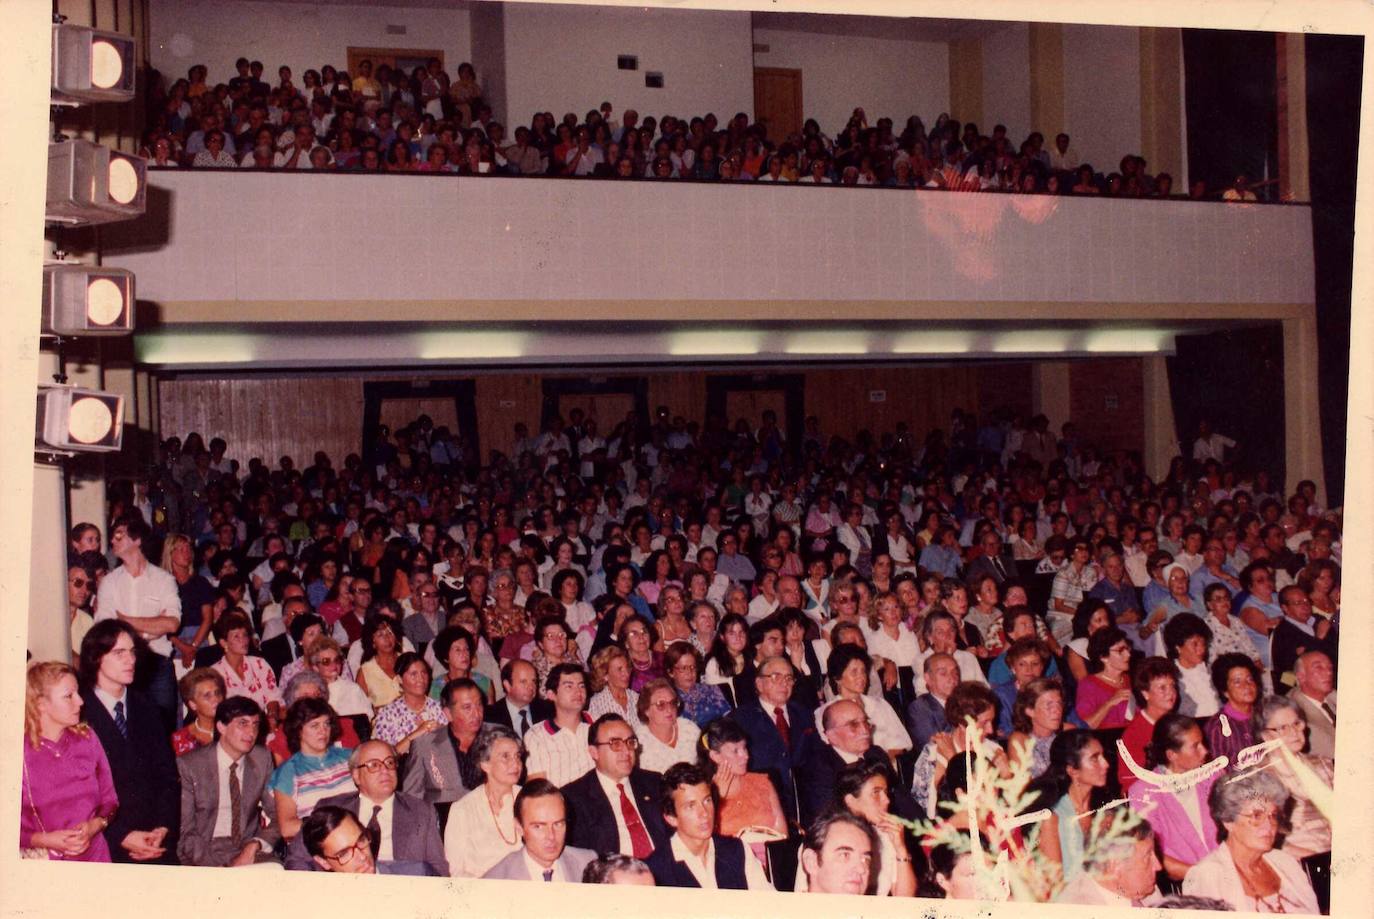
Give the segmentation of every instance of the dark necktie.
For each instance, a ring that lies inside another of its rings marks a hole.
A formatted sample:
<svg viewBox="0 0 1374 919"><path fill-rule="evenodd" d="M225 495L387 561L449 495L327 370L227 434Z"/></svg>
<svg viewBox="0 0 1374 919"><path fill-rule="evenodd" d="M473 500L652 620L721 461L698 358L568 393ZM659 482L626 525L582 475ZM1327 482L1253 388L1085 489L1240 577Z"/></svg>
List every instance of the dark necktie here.
<svg viewBox="0 0 1374 919"><path fill-rule="evenodd" d="M783 706L776 706L774 710L775 716L775 723L781 737L786 748L790 751L790 729L783 710Z"/></svg>
<svg viewBox="0 0 1374 919"><path fill-rule="evenodd" d="M997 572L998 580L1001 580L1005 578L1006 574L1001 561L1000 556L995 555L992 557L992 561L995 571Z"/></svg>
<svg viewBox="0 0 1374 919"><path fill-rule="evenodd" d="M543 882L551 882L553 877L554 872L552 868L544 871L543 874Z"/></svg>
<svg viewBox="0 0 1374 919"><path fill-rule="evenodd" d="M379 815L382 808L380 805L374 805L372 814L367 826L370 837L370 847L374 861L377 859L380 846L382 832L380 826Z"/></svg>
<svg viewBox="0 0 1374 919"><path fill-rule="evenodd" d="M230 764L228 777L229 797L229 805L231 809L231 821L230 836L234 844L238 844L242 830L241 797L241 786L237 772L238 762Z"/></svg>
<svg viewBox="0 0 1374 919"><path fill-rule="evenodd" d="M124 739L128 740L128 727L125 715L124 704L122 700L116 702L113 708L113 715L115 726Z"/></svg>
<svg viewBox="0 0 1374 919"><path fill-rule="evenodd" d="M1322 710L1330 719L1334 727L1336 720L1336 714L1333 708L1326 702L1321 702L1320 706Z"/></svg>
<svg viewBox="0 0 1374 919"><path fill-rule="evenodd" d="M528 717L528 709L523 707L520 711L520 731L522 737L530 728Z"/></svg>
<svg viewBox="0 0 1374 919"><path fill-rule="evenodd" d="M622 783L617 783L617 788L619 792L619 806L628 830L632 845L634 857L641 860L647 858L653 851L654 847L636 809L629 798Z"/></svg>

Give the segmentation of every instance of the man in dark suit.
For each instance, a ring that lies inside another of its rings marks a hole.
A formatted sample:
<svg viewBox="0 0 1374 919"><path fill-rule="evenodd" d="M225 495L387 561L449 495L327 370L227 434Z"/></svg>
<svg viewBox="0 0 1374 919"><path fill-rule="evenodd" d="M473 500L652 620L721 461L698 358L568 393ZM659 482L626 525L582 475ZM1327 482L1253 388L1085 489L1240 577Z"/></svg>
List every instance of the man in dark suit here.
<svg viewBox="0 0 1374 919"><path fill-rule="evenodd" d="M263 712L254 700L239 695L220 702L215 715L216 742L185 754L176 761L181 783L181 831L177 852L181 864L217 867L235 867L275 861L273 850L280 836L275 820L275 803L267 784L274 768L270 753L258 743L263 723Z"/></svg>
<svg viewBox="0 0 1374 919"><path fill-rule="evenodd" d="M299 632L293 627L297 619L308 615L323 627L324 621L311 614L308 600L303 596L293 596L281 600L281 620L284 630L260 643L260 654L273 669L275 676L279 679L283 669L302 655L298 648L296 636L303 633L304 627L311 623L303 623Z"/></svg>
<svg viewBox="0 0 1374 919"><path fill-rule="evenodd" d="M873 727L861 705L855 702L841 699L829 704L821 713L825 742L813 744L798 771L797 779L802 823L809 826L833 801L836 776L845 765L862 760L892 765L885 751L872 743ZM890 789L893 813L908 819L918 819L916 805L910 794L900 787L894 787Z"/></svg>
<svg viewBox="0 0 1374 919"><path fill-rule="evenodd" d="M757 856L737 838L715 834L716 810L710 768L695 764L679 763L670 767L663 776L661 806L665 821L675 830L668 845L658 848L646 861L658 886L751 890L773 889Z"/></svg>
<svg viewBox="0 0 1374 919"><path fill-rule="evenodd" d="M176 765L160 710L149 700L129 688L134 680L135 660L143 645L133 628L119 619L97 622L82 640L79 669L81 678L84 717L100 741L105 752L120 805L104 832L114 861L176 864L179 817L179 783Z"/></svg>
<svg viewBox="0 0 1374 919"><path fill-rule="evenodd" d="M324 798L320 804L341 808L355 816L368 833L371 843L371 855L381 864L394 862L424 864L436 876L449 876L449 868L433 807L421 799L397 792L397 768L394 749L384 741L370 740L356 748L350 758L350 769L357 791ZM305 844L303 831L293 840L287 851L286 867L290 870L314 870L319 864Z"/></svg>
<svg viewBox="0 0 1374 919"><path fill-rule="evenodd" d="M573 845L602 853L619 852L643 860L653 851L667 844L669 832L660 810L661 777L656 773L637 768L638 741L632 728L618 714L602 715L590 728L588 734L589 752L595 765L592 770L562 788L569 812L569 839Z"/></svg>
<svg viewBox="0 0 1374 919"><path fill-rule="evenodd" d="M749 736L750 770L767 774L774 783L788 821L796 825L798 819L797 796L792 772L803 760L809 747L816 742L813 713L791 699L795 683L795 673L789 660L783 657L774 657L760 663L755 679L757 698L739 706L732 716Z"/></svg>
<svg viewBox="0 0 1374 919"><path fill-rule="evenodd" d="M597 853L591 850L567 846L567 807L562 792L547 779L535 779L522 787L513 804L513 812L524 845L519 851L509 854L482 876L486 879L581 883L586 866L597 859Z"/></svg>
<svg viewBox="0 0 1374 919"><path fill-rule="evenodd" d="M966 574L967 579L971 582L987 577L992 577L1000 588L1004 582L1017 577L1017 569L1012 555L1006 551L997 529L988 529L983 535L979 544L983 553L969 564ZM995 510L995 499L991 499Z"/></svg>
<svg viewBox="0 0 1374 919"><path fill-rule="evenodd" d="M523 738L524 733L541 721L554 717L554 705L546 699L539 698L537 672L530 662L516 659L505 663L501 669L501 680L505 697L487 708L484 720L489 723L500 724L510 728Z"/></svg>
<svg viewBox="0 0 1374 919"><path fill-rule="evenodd" d="M321 803L304 819L299 835L305 848L317 866L325 872L419 876L434 876L434 870L428 863L420 861L380 861L374 855L372 849L374 842L370 833L351 812L341 807Z"/></svg>

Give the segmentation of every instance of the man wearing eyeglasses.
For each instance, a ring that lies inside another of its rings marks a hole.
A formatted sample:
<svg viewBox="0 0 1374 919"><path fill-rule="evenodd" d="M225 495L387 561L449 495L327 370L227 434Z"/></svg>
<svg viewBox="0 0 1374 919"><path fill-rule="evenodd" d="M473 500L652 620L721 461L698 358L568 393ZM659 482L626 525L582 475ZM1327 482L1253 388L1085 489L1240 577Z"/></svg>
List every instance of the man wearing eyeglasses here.
<svg viewBox="0 0 1374 919"><path fill-rule="evenodd" d="M861 705L853 701L841 699L831 703L822 711L821 722L825 742L814 744L798 771L797 779L802 823L808 826L823 812L833 799L836 778L843 766L863 760L890 766L890 760L882 748L872 743L873 727ZM918 819L915 801L899 786L891 789L892 812L908 819Z"/></svg>
<svg viewBox="0 0 1374 919"><path fill-rule="evenodd" d="M393 748L385 742L373 739L358 746L350 757L350 771L358 792L337 795L323 799L319 806L339 807L355 817L368 834L371 844L369 856L380 863L420 863L428 866L428 872L447 878L449 868L432 806L419 798L397 792L397 760ZM285 866L292 870L312 870L319 861L309 857L317 853L308 851L305 830L292 841Z"/></svg>
<svg viewBox="0 0 1374 919"><path fill-rule="evenodd" d="M755 680L757 699L744 703L734 712L733 717L749 736L750 770L768 774L777 789L784 812L793 825L798 821L797 794L792 773L806 757L808 748L816 742L813 714L792 698L795 685L795 672L789 660L781 655L765 659L759 664Z"/></svg>
<svg viewBox="0 0 1374 919"><path fill-rule="evenodd" d="M404 617L401 624L404 635L422 654L425 647L432 642L445 625L445 614L440 608L439 588L436 582L426 577L414 590L413 613Z"/></svg>
<svg viewBox="0 0 1374 919"><path fill-rule="evenodd" d="M338 873L377 874L415 876L433 876L434 872L429 863L413 861L380 861L372 854L373 838L352 813L344 808L320 804L303 822L300 837L314 862L322 871Z"/></svg>
<svg viewBox="0 0 1374 919"><path fill-rule="evenodd" d="M598 719L588 731L588 751L596 768L562 788L570 817L569 840L570 845L603 853L618 852L643 860L659 847L667 844L669 833L660 809L661 781L659 774L638 768L639 742L633 729L619 714L609 713Z"/></svg>

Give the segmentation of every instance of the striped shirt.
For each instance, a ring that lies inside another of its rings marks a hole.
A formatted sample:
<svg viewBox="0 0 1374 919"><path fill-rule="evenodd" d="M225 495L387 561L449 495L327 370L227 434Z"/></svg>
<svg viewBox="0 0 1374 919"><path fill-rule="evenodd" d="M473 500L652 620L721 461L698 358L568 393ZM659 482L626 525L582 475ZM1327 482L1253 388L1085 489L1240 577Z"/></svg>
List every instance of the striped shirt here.
<svg viewBox="0 0 1374 919"><path fill-rule="evenodd" d="M523 736L527 752L526 770L529 776L542 775L554 784L560 786L566 785L592 769L594 765L590 756L588 742L589 724L584 714L584 719L575 732L561 728L552 720L540 721Z"/></svg>
<svg viewBox="0 0 1374 919"><path fill-rule="evenodd" d="M321 758L298 751L276 769L270 781L270 789L293 799L296 804L298 817L305 818L323 798L348 792L356 788L348 764L351 751L339 746L331 746Z"/></svg>

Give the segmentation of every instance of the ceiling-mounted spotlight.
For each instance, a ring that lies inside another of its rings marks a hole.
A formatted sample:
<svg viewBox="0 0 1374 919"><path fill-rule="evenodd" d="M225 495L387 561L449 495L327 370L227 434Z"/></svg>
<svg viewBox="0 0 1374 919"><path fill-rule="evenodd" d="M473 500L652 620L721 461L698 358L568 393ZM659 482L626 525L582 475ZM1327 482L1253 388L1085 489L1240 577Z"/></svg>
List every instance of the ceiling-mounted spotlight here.
<svg viewBox="0 0 1374 919"><path fill-rule="evenodd" d="M117 394L67 385L40 384L37 397L36 434L35 441L37 449L61 452L111 452L121 450L123 429L123 398Z"/></svg>
<svg viewBox="0 0 1374 919"><path fill-rule="evenodd" d="M131 219L142 215L146 207L146 162L143 158L110 149L81 138L49 143L49 154L46 220L75 225L88 225Z"/></svg>
<svg viewBox="0 0 1374 919"><path fill-rule="evenodd" d="M43 287L43 332L65 336L125 335L132 331L135 298L133 274L127 270L78 264L59 264L45 265Z"/></svg>
<svg viewBox="0 0 1374 919"><path fill-rule="evenodd" d="M52 25L52 71L51 98L54 102L78 105L93 102L127 102L133 99L135 91L135 47L133 38L127 35L63 23Z"/></svg>

